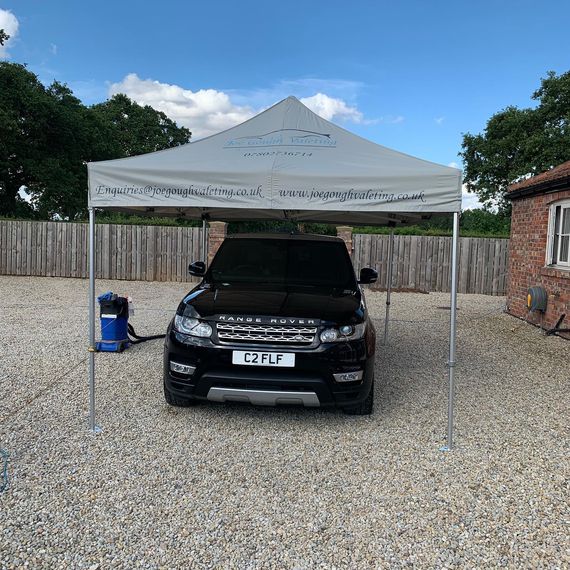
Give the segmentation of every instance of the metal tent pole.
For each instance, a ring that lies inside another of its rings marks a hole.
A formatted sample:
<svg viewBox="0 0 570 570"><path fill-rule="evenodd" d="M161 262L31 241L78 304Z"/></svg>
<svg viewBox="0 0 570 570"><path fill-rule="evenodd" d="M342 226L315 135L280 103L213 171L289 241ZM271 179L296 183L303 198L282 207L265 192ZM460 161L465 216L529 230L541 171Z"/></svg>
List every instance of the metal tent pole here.
<svg viewBox="0 0 570 570"><path fill-rule="evenodd" d="M452 257L451 262L451 290L450 323L450 334L449 351L448 372L449 376L448 413L447 444L442 449L445 451L452 451L453 445L454 395L455 397L454 373L456 362L456 325L457 303L457 277L458 269L457 265L458 251L459 227L459 213L455 212L453 220Z"/></svg>
<svg viewBox="0 0 570 570"><path fill-rule="evenodd" d="M202 248L203 260L206 265L208 265L207 259L208 255L207 248L207 223L205 218L203 218L202 221Z"/></svg>
<svg viewBox="0 0 570 570"><path fill-rule="evenodd" d="M394 245L394 233L392 229L389 237L388 258L387 276L386 289L387 290L386 297L386 303L385 326L383 344L386 345L388 340L389 318L390 303L391 298L392 278L393 257Z"/></svg>
<svg viewBox="0 0 570 570"><path fill-rule="evenodd" d="M95 337L95 213L94 208L90 207L89 210L89 297L89 391L89 428L94 433L98 433L100 429L95 422L95 354L96 350Z"/></svg>

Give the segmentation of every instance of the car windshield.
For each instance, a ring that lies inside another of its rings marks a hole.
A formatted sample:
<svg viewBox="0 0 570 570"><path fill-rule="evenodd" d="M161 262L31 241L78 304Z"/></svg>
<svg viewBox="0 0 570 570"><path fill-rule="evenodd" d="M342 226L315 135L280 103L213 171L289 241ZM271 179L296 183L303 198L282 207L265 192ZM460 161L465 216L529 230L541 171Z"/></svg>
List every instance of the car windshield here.
<svg viewBox="0 0 570 570"><path fill-rule="evenodd" d="M259 283L280 284L288 286L304 286L355 289L356 283L351 262L344 244L340 242L329 241L256 238L241 238L224 241L209 270L209 280L215 283L233 284L238 283Z"/></svg>

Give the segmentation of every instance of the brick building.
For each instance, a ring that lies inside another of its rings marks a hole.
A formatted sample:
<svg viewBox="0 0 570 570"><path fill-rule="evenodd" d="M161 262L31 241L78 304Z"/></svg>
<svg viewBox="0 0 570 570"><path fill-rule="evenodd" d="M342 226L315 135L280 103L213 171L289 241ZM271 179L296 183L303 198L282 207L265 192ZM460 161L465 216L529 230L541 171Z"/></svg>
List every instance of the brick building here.
<svg viewBox="0 0 570 570"><path fill-rule="evenodd" d="M508 187L509 197L512 202L512 219L510 243L509 280L507 295L507 311L514 316L528 319L532 323L541 324L541 318L546 328L552 328L563 313L567 315L562 325L563 329L570 327L570 160L548 171ZM546 314L542 317L541 313L529 313L527 306L527 292L531 286L540 286L545 289L548 297Z"/></svg>

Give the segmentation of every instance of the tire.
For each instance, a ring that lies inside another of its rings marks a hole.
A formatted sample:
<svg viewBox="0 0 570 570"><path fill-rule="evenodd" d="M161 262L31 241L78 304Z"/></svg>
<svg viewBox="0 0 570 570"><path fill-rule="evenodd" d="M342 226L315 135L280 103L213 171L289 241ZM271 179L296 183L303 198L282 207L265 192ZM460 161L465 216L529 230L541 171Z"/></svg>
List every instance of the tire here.
<svg viewBox="0 0 570 570"><path fill-rule="evenodd" d="M177 407L188 407L192 406L196 404L196 400L192 398L188 398L179 396L172 393L167 387L166 382L163 383L164 390L164 394L165 400L169 405Z"/></svg>
<svg viewBox="0 0 570 570"><path fill-rule="evenodd" d="M354 406L348 406L343 408L343 412L348 415L356 415L358 416L371 415L373 411L374 399L374 377L372 381L369 394L363 402Z"/></svg>

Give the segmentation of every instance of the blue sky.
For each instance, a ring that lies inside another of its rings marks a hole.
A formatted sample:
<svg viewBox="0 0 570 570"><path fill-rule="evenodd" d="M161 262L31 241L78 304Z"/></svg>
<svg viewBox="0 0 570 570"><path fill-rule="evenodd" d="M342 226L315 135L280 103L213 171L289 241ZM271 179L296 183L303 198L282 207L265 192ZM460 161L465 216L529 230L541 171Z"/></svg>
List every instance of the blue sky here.
<svg viewBox="0 0 570 570"><path fill-rule="evenodd" d="M14 36L0 55L5 59L26 64L47 84L55 79L67 83L86 104L98 102L117 92L124 92L138 102L155 106L192 130L197 138L236 124L288 95L296 95L324 117L375 142L437 163L461 165L458 156L463 132L480 132L491 115L508 105L532 106L531 95L549 69L560 73L570 69L569 1L496 0L492 1L294 1L163 1L159 3L127 0L80 2L69 0L0 0L0 25Z"/></svg>

